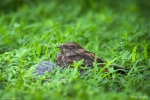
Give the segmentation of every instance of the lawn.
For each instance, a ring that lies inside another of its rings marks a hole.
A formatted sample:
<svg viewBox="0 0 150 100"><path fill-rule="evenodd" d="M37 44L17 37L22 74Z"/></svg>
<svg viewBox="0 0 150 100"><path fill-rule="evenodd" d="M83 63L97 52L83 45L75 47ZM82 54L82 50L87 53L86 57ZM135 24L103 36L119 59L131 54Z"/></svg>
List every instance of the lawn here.
<svg viewBox="0 0 150 100"><path fill-rule="evenodd" d="M28 0L3 0L0 5L0 99L5 100L78 100L150 100L150 15L149 11L150 7L150 2L147 0L142 1L140 0L123 0L125 1L117 0L112 1L110 0L47 0L38 0L34 1ZM35 65L43 61L51 61L55 62L55 57L59 50L55 47L64 42L75 42L79 44L87 50L93 52L98 56L110 63L119 65L131 69L124 75L119 74L111 70L107 73L98 70L96 65L92 68L86 71L86 74L80 75L76 66L72 69L66 69L60 72L59 67L51 73L46 72L44 75L38 76L32 75L35 69ZM48 82L42 82L48 78Z"/></svg>

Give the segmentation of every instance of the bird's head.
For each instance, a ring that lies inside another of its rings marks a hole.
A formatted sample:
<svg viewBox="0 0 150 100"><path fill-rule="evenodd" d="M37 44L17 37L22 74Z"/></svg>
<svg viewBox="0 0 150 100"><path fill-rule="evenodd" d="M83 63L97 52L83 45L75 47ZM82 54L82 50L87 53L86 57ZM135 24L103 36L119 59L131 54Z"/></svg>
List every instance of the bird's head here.
<svg viewBox="0 0 150 100"><path fill-rule="evenodd" d="M60 50L70 50L83 49L81 46L76 43L72 42L65 42L67 43L63 43L58 46L59 49L60 47Z"/></svg>

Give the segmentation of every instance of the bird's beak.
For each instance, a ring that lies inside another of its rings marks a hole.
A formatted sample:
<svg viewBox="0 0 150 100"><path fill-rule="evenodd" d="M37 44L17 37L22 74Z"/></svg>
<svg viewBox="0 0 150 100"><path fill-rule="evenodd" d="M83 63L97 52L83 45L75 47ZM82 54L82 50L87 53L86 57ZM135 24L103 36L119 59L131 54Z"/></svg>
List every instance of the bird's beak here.
<svg viewBox="0 0 150 100"><path fill-rule="evenodd" d="M55 47L58 48L60 48L60 46Z"/></svg>
<svg viewBox="0 0 150 100"><path fill-rule="evenodd" d="M59 48L61 49L62 46L60 45L56 47Z"/></svg>

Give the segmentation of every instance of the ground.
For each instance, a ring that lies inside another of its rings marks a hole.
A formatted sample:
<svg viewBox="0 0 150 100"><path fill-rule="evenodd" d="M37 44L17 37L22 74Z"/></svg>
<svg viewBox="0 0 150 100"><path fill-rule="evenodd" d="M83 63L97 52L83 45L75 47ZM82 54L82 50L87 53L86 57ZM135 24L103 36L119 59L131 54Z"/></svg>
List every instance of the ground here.
<svg viewBox="0 0 150 100"><path fill-rule="evenodd" d="M4 0L0 5L0 82L0 98L3 99L38 100L48 100L46 99L55 100L61 99L68 100L108 100L148 100L150 97L150 57L149 59L150 51L150 13L149 15L150 3L148 0L143 1L137 0L133 1L127 0L122 1L118 0L113 1L109 0L79 0L73 1L67 0L63 1L59 0L51 1L53 0L44 0L46 1L39 0L35 1L27 0L18 1L12 0ZM35 69L35 65L43 61L51 61L55 62L55 57L59 50L55 47L64 42L75 42L79 44L87 50L93 52L98 56L110 63L116 64L132 69L125 75L116 74L113 69L109 69L109 73L105 73L102 71L98 71L96 64L93 69L88 70L84 75L79 75L77 67L78 63L75 63L74 69L68 69L61 71L57 69L52 73L47 72L43 75L39 76L34 76L33 73Z"/></svg>

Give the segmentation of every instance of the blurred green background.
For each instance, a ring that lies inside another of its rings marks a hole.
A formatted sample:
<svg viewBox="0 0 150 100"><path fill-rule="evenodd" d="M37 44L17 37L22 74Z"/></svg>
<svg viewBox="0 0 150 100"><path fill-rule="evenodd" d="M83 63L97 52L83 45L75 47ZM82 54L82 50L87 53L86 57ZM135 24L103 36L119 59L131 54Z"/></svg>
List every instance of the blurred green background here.
<svg viewBox="0 0 150 100"><path fill-rule="evenodd" d="M54 100L61 99L70 100L74 99L81 100L136 100L148 100L150 96L150 61L149 57L150 53L150 0L73 0L1 0L0 7L0 99L6 99L11 98L27 100L34 99L39 100L56 99ZM36 78L31 75L33 71L32 66L33 66L41 61L50 60L55 61L55 56L58 51L55 46L63 42L73 42L71 41L77 42L86 49L95 53L109 62L111 61L120 65L125 66L131 69L126 76L110 73L113 75L98 72L93 69L87 76L79 76L75 74L75 70L70 70L62 73L58 72L54 75L49 73L43 76ZM42 81L50 76L52 81L42 84ZM23 70L27 68L30 70Z"/></svg>
<svg viewBox="0 0 150 100"><path fill-rule="evenodd" d="M57 34L66 34L70 32L70 34L75 34L70 37L63 39L67 36L62 35L59 39L60 42L69 41L74 41L81 42L81 40L84 45L93 39L97 38L101 41L108 41L117 37L128 36L132 36L136 34L139 36L133 39L131 37L130 41L140 41L149 40L150 35L148 34L149 30L149 8L150 2L147 0L142 1L138 0L133 1L129 0L122 1L118 0L113 1L107 0L71 0L73 1L65 0L66 1L58 0L38 0L34 1L28 0L2 0L0 6L0 11L1 17L0 21L1 27L1 32L3 36L1 36L1 40L5 40L0 43L4 47L1 47L0 52L4 52L6 48L7 49L16 48L16 47L13 43L20 45L24 44L30 40L27 35L28 34L32 35L38 32L41 34L45 33L45 32L54 30ZM17 34L15 36L10 32L16 32ZM10 39L6 40L8 34ZM10 31L5 34L5 30ZM60 31L56 32L57 29L60 29ZM100 38L96 36L100 34ZM72 40L73 37L77 39ZM139 33L142 31L144 34ZM14 29L15 27L15 31L11 31ZM110 34L114 34L111 37ZM27 41L23 41L24 38ZM71 32L69 31L74 30ZM35 37L37 36L32 36Z"/></svg>

